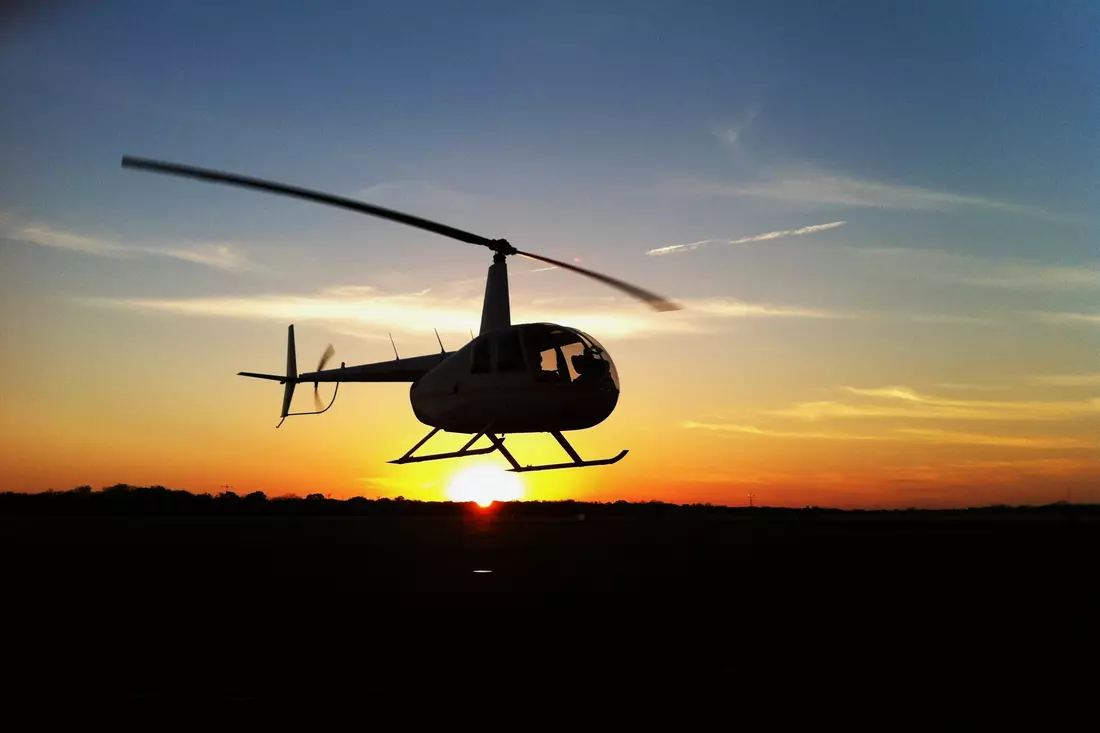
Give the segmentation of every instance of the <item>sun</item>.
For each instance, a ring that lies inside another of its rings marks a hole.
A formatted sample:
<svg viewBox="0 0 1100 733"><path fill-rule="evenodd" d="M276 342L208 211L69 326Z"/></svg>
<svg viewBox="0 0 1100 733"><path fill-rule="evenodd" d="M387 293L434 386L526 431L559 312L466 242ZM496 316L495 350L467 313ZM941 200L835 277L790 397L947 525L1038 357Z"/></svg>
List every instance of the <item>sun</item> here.
<svg viewBox="0 0 1100 733"><path fill-rule="evenodd" d="M509 501L521 499L524 494L524 486L520 477L497 466L487 465L477 465L463 470L454 476L447 489L448 498L455 502L475 502L483 507L488 507L495 501Z"/></svg>

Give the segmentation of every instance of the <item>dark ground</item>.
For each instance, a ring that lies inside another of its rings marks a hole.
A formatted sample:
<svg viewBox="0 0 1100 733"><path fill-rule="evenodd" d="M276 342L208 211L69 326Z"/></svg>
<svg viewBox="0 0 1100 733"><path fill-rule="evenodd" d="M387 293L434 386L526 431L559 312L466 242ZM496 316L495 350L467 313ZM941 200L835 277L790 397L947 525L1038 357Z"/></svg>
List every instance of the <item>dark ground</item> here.
<svg viewBox="0 0 1100 733"><path fill-rule="evenodd" d="M460 517L112 517L0 516L0 552L4 562L5 660L25 681L50 678L155 692L198 675L207 690L240 689L271 682L299 685L352 676L374 679L405 668L419 680L457 674L488 659L501 671L558 669L564 659L572 674L599 676L603 665L635 665L678 676L662 659L691 660L693 670L775 664L792 668L828 655L872 654L895 662L921 655L940 667L973 663L977 648L998 649L1020 664L1022 653L1065 662L1092 652L1100 602L1100 521L1054 513L933 517L916 514L768 515L760 511L720 517L510 519L472 512Z"/></svg>

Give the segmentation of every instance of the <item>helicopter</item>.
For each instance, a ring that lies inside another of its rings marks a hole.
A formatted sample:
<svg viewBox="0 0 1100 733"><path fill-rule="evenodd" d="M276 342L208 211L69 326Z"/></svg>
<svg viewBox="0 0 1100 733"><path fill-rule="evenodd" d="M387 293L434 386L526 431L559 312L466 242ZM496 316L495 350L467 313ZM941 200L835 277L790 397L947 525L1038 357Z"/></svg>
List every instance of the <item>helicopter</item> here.
<svg viewBox="0 0 1100 733"><path fill-rule="evenodd" d="M241 175L134 156L122 156L122 167L231 185L302 199L386 219L492 250L494 256L488 269L478 336L459 349L449 352L440 344L440 353L402 358L395 351L395 360L324 369L335 352L330 343L313 372L298 373L293 324L288 327L286 374L239 372L238 376L279 382L284 388L279 425L292 416L322 414L332 407L342 383L410 382L410 403L415 417L432 430L392 464L404 464L488 454L498 450L516 473L615 464L628 454L626 449L607 459L583 460L562 433L592 428L607 419L616 407L620 392L619 372L606 349L592 336L576 328L545 322L513 324L511 320L506 257L517 255L593 278L639 299L656 311L679 310L681 305L649 291L614 278L544 256L519 250L504 239L491 239L425 219L348 198ZM554 437L570 461L543 465L521 465L504 443L506 434L547 433ZM426 455L415 454L440 431L473 436L460 450ZM289 412L296 385L314 383L315 411ZM331 402L323 407L318 392L319 383L336 383ZM472 447L484 436L491 443L486 447Z"/></svg>

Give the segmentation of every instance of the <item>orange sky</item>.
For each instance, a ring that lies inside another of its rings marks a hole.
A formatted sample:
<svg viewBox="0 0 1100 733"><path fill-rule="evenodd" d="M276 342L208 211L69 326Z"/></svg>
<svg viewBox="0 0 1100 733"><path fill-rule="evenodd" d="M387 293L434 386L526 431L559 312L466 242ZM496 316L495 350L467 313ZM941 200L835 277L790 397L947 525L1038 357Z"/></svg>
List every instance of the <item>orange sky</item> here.
<svg viewBox="0 0 1100 733"><path fill-rule="evenodd" d="M821 346L784 333L798 327L764 320L738 327L729 342L771 342L773 351L716 349L689 374L682 354L700 354L697 335L603 341L617 362L624 389L617 411L601 426L569 436L584 457L607 457L626 447L631 453L617 465L523 475L527 498L745 503L751 491L759 504L794 506L961 506L997 503L1042 503L1064 499L1095 500L1098 472L1091 431L1097 426L1096 375L1021 375L978 381L960 356L953 381L934 376L900 388L862 376L831 382L826 375L868 371L868 363L840 352L811 363ZM234 376L239 369L278 371L285 355L283 326L97 310L42 300L56 328L32 334L27 322L6 317L6 333L35 341L34 378L18 379L11 359L5 366L6 395L0 425L6 438L0 448L4 489L35 490L122 482L216 492L225 484L243 492L382 496L443 500L454 473L474 464L506 465L499 455L403 466L389 465L427 431L408 409L408 385L346 385L332 410L325 415L293 418L276 431L280 387ZM510 436L511 449L524 463L560 461L559 449L549 436ZM298 324L299 363L304 370L332 334L321 325ZM335 357L354 363L387 358L388 341L353 341ZM436 449L460 446L461 436L440 435ZM296 395L297 409L309 409L309 386ZM640 318L678 318L678 314L646 314L639 308ZM398 346L411 356L414 349L408 338ZM106 328L107 319L117 319L125 328ZM443 334L457 347L458 334ZM877 356L889 368L890 356Z"/></svg>

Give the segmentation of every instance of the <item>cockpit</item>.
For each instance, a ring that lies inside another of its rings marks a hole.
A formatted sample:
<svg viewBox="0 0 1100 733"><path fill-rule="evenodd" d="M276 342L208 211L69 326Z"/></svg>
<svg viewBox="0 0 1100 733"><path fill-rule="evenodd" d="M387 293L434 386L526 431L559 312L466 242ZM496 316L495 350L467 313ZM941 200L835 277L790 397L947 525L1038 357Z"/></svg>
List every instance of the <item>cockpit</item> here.
<svg viewBox="0 0 1100 733"><path fill-rule="evenodd" d="M539 383L570 385L618 390L619 382L616 368L603 346L585 332L552 324L540 323L520 325L479 338L473 345L470 366L471 374L503 373L526 373Z"/></svg>

